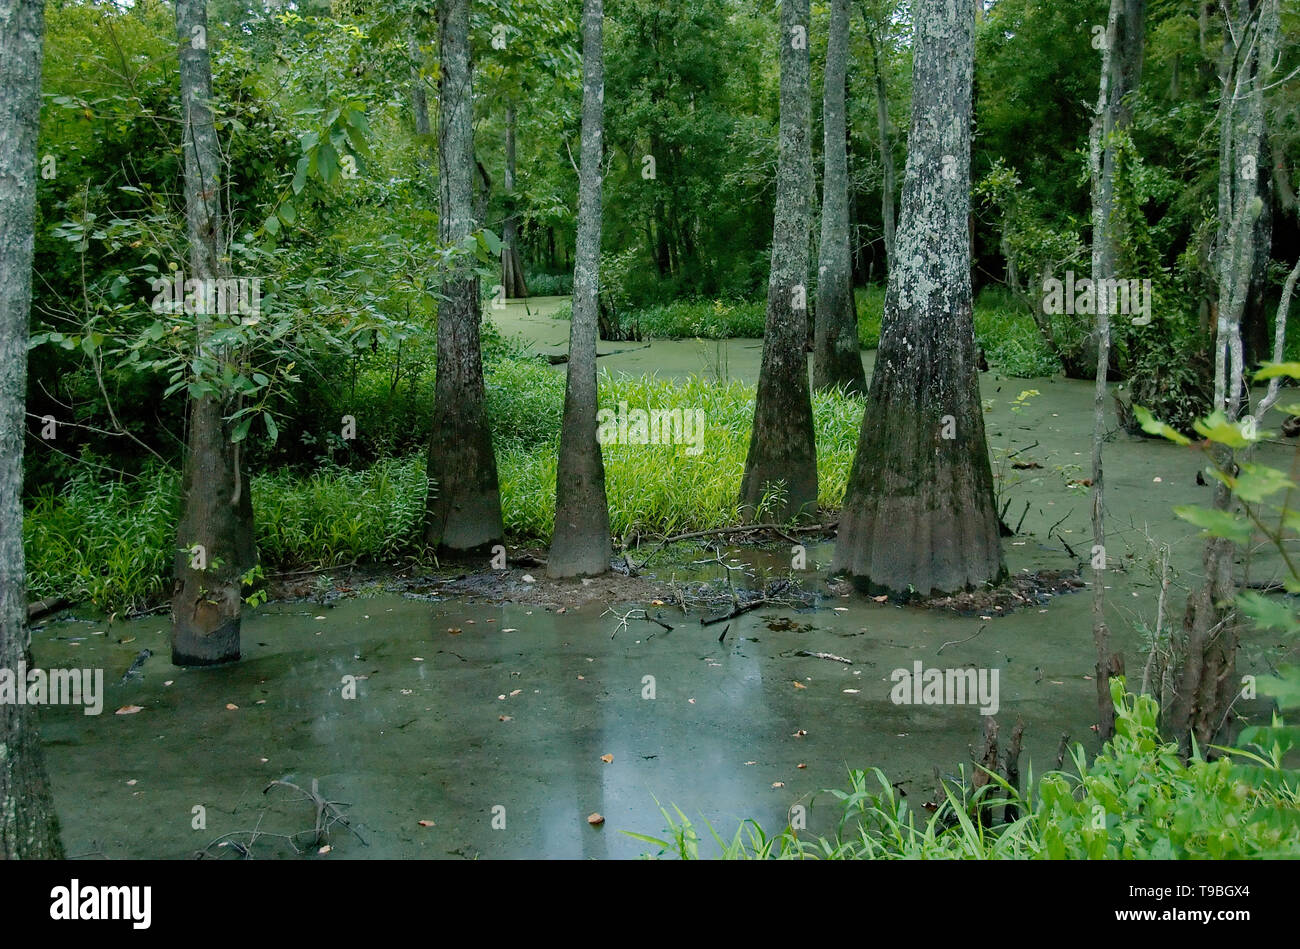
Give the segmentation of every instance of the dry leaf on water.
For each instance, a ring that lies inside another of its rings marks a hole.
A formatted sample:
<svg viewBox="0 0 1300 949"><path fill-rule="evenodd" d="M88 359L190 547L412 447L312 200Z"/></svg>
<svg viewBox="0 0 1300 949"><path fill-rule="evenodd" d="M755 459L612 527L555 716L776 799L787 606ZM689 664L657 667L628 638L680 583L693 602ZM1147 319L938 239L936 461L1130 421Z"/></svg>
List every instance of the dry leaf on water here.
<svg viewBox="0 0 1300 949"><path fill-rule="evenodd" d="M434 821L426 819L422 819L418 821L418 825L422 827L431 827L436 826Z"/></svg>
<svg viewBox="0 0 1300 949"><path fill-rule="evenodd" d="M137 713L143 710L143 707L135 705L128 705L118 708L115 714L120 715L128 715Z"/></svg>
<svg viewBox="0 0 1300 949"><path fill-rule="evenodd" d="M601 756L601 760L606 763L612 763L615 757L611 754L606 754Z"/></svg>
<svg viewBox="0 0 1300 949"><path fill-rule="evenodd" d="M793 681L793 686L798 689L806 689L807 687L802 683L797 681Z"/></svg>
<svg viewBox="0 0 1300 949"><path fill-rule="evenodd" d="M785 787L785 783L778 781L772 783L771 787L775 789L777 788L781 788Z"/></svg>
<svg viewBox="0 0 1300 949"><path fill-rule="evenodd" d="M604 823L605 819L600 813L593 813L587 817L587 822L593 826L598 826Z"/></svg>
<svg viewBox="0 0 1300 949"><path fill-rule="evenodd" d="M231 703L227 703L225 707L227 711L228 710L237 710L240 708L235 704Z"/></svg>

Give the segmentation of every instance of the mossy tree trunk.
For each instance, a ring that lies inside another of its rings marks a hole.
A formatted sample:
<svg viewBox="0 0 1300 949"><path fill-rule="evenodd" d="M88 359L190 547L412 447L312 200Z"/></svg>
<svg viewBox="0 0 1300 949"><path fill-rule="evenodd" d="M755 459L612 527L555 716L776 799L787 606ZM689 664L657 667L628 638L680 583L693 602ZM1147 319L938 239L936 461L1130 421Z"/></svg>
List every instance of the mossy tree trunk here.
<svg viewBox="0 0 1300 949"><path fill-rule="evenodd" d="M425 540L430 547L449 553L484 550L501 540L503 532L498 477L490 430L484 407L484 385L480 341L479 283L470 263L463 263L444 282L438 315L434 418L427 463L429 493L426 507ZM438 7L440 60L439 165L441 202L440 239L444 244L458 244L474 233L473 178L475 171L473 136L472 72L469 41L469 0L440 0Z"/></svg>
<svg viewBox="0 0 1300 949"><path fill-rule="evenodd" d="M0 669L14 670L29 660L22 507L28 336L34 244L36 158L44 29L43 0L0 0L0 313ZM35 706L5 702L0 705L0 859L63 858L63 853L42 750Z"/></svg>
<svg viewBox="0 0 1300 949"><path fill-rule="evenodd" d="M939 0L919 0L915 17L912 126L904 180L894 268L890 271L879 350L840 522L833 569L851 576L860 590L928 594L969 588L1003 576L1001 543L979 391L972 315L968 233L974 14L970 7Z"/></svg>
<svg viewBox="0 0 1300 949"><path fill-rule="evenodd" d="M596 336L597 332L602 201L603 104L604 98L603 57L603 0L583 0L583 91L578 223L575 260L573 308L562 432L558 464L555 526L548 562L549 577L593 576L609 571L611 544L602 452L597 440Z"/></svg>
<svg viewBox="0 0 1300 949"><path fill-rule="evenodd" d="M780 133L776 201L763 352L753 427L740 494L740 504L746 516L779 521L816 514L818 488L813 423L805 348L807 336L807 284L809 259L811 172L810 119L809 0L782 0L780 23Z"/></svg>

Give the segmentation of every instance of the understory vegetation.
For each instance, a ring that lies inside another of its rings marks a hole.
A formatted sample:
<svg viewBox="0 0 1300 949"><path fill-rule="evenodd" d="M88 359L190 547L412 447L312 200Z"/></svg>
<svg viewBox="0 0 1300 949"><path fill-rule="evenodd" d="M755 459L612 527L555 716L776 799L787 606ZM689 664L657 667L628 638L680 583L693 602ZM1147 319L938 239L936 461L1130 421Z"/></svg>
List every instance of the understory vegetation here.
<svg viewBox="0 0 1300 949"><path fill-rule="evenodd" d="M287 466L251 477L259 553L265 570L421 560L420 525L425 499L424 455L433 379L418 396L390 405L387 381L369 370L359 375L350 409L362 423L355 448L343 442L320 467L308 470ZM130 612L151 606L168 592L179 473L173 466L152 463L135 474L106 477L103 470L86 465L60 490L48 489L31 501L24 524L30 596L85 600L106 611ZM614 536L709 529L738 523L737 491L744 465L755 398L754 386L696 379L685 382L602 374L600 405L616 412L621 402L635 408L698 410L706 422L702 453L691 454L692 444L609 444L604 448L611 526ZM487 384L506 530L516 541L545 543L552 533L564 376L535 359L506 358L489 365ZM842 501L863 412L861 400L833 392L814 395L822 509L836 510ZM398 450L368 459L373 444Z"/></svg>

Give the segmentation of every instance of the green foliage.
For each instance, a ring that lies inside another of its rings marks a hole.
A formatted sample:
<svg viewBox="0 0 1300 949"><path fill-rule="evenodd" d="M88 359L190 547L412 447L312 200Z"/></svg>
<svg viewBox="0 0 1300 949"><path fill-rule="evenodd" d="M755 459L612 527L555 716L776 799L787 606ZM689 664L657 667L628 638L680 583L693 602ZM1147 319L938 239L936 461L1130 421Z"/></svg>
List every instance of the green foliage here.
<svg viewBox="0 0 1300 949"><path fill-rule="evenodd" d="M357 444L303 432L322 453L317 469L305 475L287 468L251 477L259 552L268 569L360 563L391 563L420 555L420 523L425 497L425 457L433 379L419 385L409 407L395 406L385 378L371 371L354 388ZM32 596L60 595L122 612L158 602L169 587L178 477L174 468L153 467L137 480L102 480L102 473L82 470L61 493L49 489L28 504L25 532ZM616 536L715 528L738 522L737 500L754 408L755 389L740 383L600 375L599 396L601 408L700 410L706 425L700 454L685 444L605 445L604 453L611 526ZM535 359L505 359L488 367L487 407L496 446L505 526L514 538L546 542L552 532L564 375ZM862 401L836 392L812 397L819 458L820 505L830 510L841 505L863 413ZM365 468L342 467L348 456L375 456ZM337 417L321 421L338 432ZM380 454L389 447L400 449L394 457Z"/></svg>
<svg viewBox="0 0 1300 949"><path fill-rule="evenodd" d="M849 788L820 792L835 801L835 830L828 836L805 837L789 827L770 837L756 821L746 821L729 841L706 824L723 859L1222 859L1300 856L1300 775L1279 768L1276 755L1261 757L1259 748L1231 751L1259 762L1265 782L1249 781L1229 755L1210 762L1196 756L1184 763L1175 744L1162 741L1157 728L1158 706L1152 697L1127 695L1119 678L1111 680L1116 712L1116 733L1091 763L1079 744L1072 751L1073 771L1048 772L1036 784L1029 774L1030 795L1022 796L995 775L980 790L969 793L965 779L944 784L945 799L927 817L921 817L879 769L849 772ZM680 808L673 815L661 806L669 835L665 838L629 834L660 849L657 855L697 860L702 837ZM995 812L1011 802L1019 815L1009 822L998 823Z"/></svg>

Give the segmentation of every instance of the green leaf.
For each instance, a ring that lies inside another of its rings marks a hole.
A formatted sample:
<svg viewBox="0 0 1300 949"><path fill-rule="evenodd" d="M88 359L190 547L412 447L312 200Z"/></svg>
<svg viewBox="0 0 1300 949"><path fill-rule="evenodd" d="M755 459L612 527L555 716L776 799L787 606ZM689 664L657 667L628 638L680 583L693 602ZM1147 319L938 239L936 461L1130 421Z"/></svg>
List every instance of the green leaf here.
<svg viewBox="0 0 1300 949"><path fill-rule="evenodd" d="M245 439L250 429L252 420L252 416L247 416L239 421L232 432L231 439L232 443L239 443Z"/></svg>
<svg viewBox="0 0 1300 949"><path fill-rule="evenodd" d="M319 133L315 131L309 131L300 136L300 146L304 155L316 147L320 139Z"/></svg>
<svg viewBox="0 0 1300 949"><path fill-rule="evenodd" d="M1300 708L1300 668L1293 666L1282 666L1279 671L1283 673L1282 677L1268 676L1258 676L1256 682L1257 688L1262 693L1276 699L1280 708L1284 710Z"/></svg>
<svg viewBox="0 0 1300 949"><path fill-rule="evenodd" d="M1233 448L1244 448L1252 444L1252 440L1243 436L1240 423L1229 422L1223 412L1217 411L1203 420L1198 420L1193 423L1195 430L1204 437L1214 442Z"/></svg>
<svg viewBox="0 0 1300 949"><path fill-rule="evenodd" d="M338 175L339 169L338 155L333 145L328 142L323 142L316 153L316 166L322 180L327 185L332 184Z"/></svg>
<svg viewBox="0 0 1300 949"><path fill-rule="evenodd" d="M278 234L280 230L280 222L274 213L265 220L263 227L269 234L273 236Z"/></svg>
<svg viewBox="0 0 1300 949"><path fill-rule="evenodd" d="M292 183L292 190L295 195L300 194L305 184L311 160L307 154L298 159L294 177Z"/></svg>
<svg viewBox="0 0 1300 949"><path fill-rule="evenodd" d="M286 225L293 225L297 220L295 207L290 201L285 201L277 211L278 218Z"/></svg>
<svg viewBox="0 0 1300 949"><path fill-rule="evenodd" d="M481 239L489 254L494 257L498 256L502 252L503 242L490 228L483 228L480 232Z"/></svg>
<svg viewBox="0 0 1300 949"><path fill-rule="evenodd" d="M1174 508L1174 512L1178 517L1204 529L1207 534L1228 539L1237 544L1244 545L1249 543L1252 535L1252 526L1243 518L1233 515L1228 512L1193 506L1179 506Z"/></svg>
<svg viewBox="0 0 1300 949"><path fill-rule="evenodd" d="M1282 362L1280 363L1264 363L1254 377L1256 382L1282 376L1289 377L1295 379L1300 379L1300 362Z"/></svg>
<svg viewBox="0 0 1300 949"><path fill-rule="evenodd" d="M1143 430L1149 434L1161 436L1180 445L1188 445L1192 443L1190 439L1167 424L1156 420L1149 410L1141 406L1134 404L1133 411Z"/></svg>
<svg viewBox="0 0 1300 949"><path fill-rule="evenodd" d="M1232 486L1235 494L1243 501L1254 503L1285 489L1292 489L1298 486L1283 471L1266 466L1249 463L1241 463L1240 472Z"/></svg>
<svg viewBox="0 0 1300 949"><path fill-rule="evenodd" d="M1236 601L1242 614L1252 619L1259 628L1274 629L1293 634L1300 631L1300 618L1293 609L1276 600L1251 591L1240 593Z"/></svg>
<svg viewBox="0 0 1300 949"><path fill-rule="evenodd" d="M266 425L268 433L273 444L278 440L278 428L273 418L269 412L263 412L263 419Z"/></svg>

